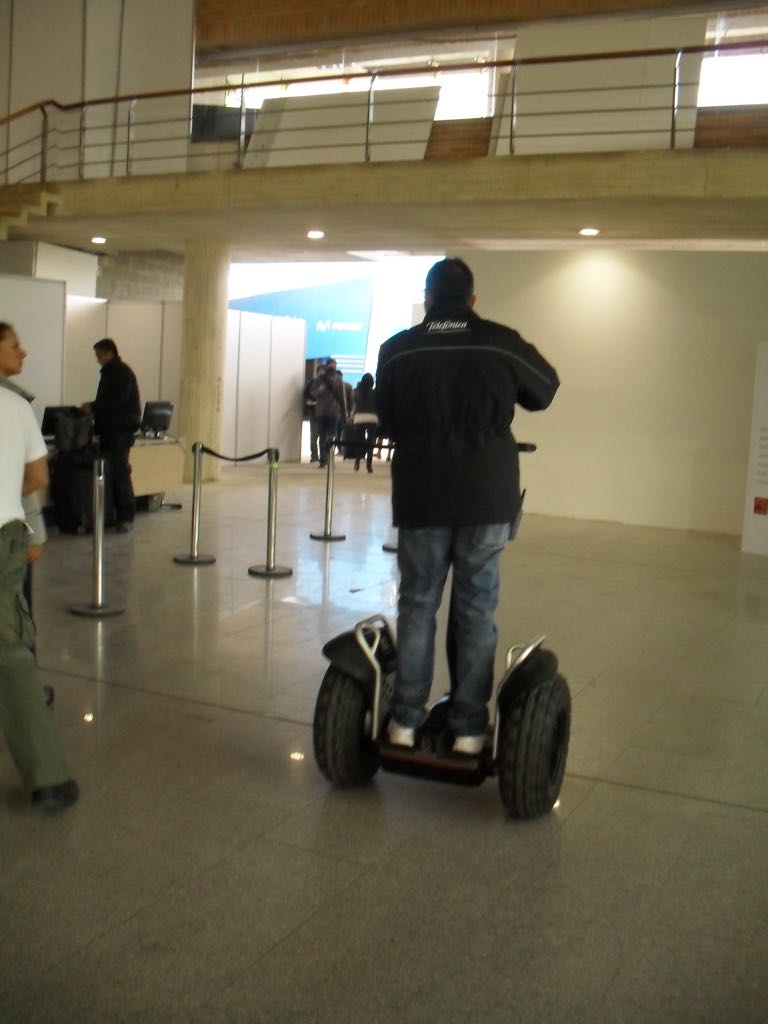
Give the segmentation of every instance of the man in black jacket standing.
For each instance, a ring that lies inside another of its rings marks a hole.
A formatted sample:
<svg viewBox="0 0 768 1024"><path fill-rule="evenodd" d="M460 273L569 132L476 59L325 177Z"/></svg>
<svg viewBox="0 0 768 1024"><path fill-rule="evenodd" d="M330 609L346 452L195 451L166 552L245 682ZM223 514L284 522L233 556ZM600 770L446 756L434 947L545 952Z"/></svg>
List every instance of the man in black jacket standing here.
<svg viewBox="0 0 768 1024"><path fill-rule="evenodd" d="M454 752L471 755L481 752L487 728L497 634L495 623L501 554L521 512L517 444L510 430L516 403L531 411L547 408L560 384L556 372L537 350L512 329L480 318L472 310L475 301L473 275L462 259L444 259L433 266L426 277L424 322L389 339L380 350L377 374L377 402L381 432L396 444L392 468L394 525L399 527L398 562L401 575L398 610L398 659L388 738L394 745L414 746L417 729L424 723L433 674L436 618L449 568L453 569L448 645L452 698L449 726L455 737Z"/></svg>
<svg viewBox="0 0 768 1024"><path fill-rule="evenodd" d="M117 532L132 531L136 505L131 479L130 450L134 443L134 436L141 423L141 410L138 386L134 372L120 359L115 341L104 337L93 346L101 371L96 397L91 407L94 417L94 430L99 439L99 449L109 464Z"/></svg>

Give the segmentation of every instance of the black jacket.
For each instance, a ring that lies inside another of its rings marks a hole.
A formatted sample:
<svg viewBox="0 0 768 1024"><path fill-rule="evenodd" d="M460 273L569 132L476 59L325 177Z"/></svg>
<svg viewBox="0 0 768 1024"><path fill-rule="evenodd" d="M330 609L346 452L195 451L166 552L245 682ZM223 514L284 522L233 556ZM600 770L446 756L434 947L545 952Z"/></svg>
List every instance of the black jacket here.
<svg viewBox="0 0 768 1024"><path fill-rule="evenodd" d="M102 437L108 437L118 435L132 435L139 429L141 422L141 410L138 386L134 372L117 356L102 366L99 384L93 407L95 433Z"/></svg>
<svg viewBox="0 0 768 1024"><path fill-rule="evenodd" d="M403 527L466 526L516 521L520 508L519 468L516 442L510 430L516 403L531 411L547 408L560 384L556 372L537 350L511 328L482 319L467 307L432 306L422 323L389 339L380 349L376 382L380 433L396 443L392 468L394 525Z"/></svg>

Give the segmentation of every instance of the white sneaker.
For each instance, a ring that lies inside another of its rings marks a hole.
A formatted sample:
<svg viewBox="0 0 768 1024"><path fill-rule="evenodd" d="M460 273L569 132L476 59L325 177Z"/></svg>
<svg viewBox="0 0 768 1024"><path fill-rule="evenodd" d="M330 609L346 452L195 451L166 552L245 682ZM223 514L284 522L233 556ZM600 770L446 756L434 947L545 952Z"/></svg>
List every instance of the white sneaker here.
<svg viewBox="0 0 768 1024"><path fill-rule="evenodd" d="M388 725L388 740L392 745L411 748L415 745L415 729L409 727L401 726L392 719Z"/></svg>
<svg viewBox="0 0 768 1024"><path fill-rule="evenodd" d="M485 733L481 735L469 735L456 737L453 747L453 752L468 755L476 755L482 752L486 739Z"/></svg>

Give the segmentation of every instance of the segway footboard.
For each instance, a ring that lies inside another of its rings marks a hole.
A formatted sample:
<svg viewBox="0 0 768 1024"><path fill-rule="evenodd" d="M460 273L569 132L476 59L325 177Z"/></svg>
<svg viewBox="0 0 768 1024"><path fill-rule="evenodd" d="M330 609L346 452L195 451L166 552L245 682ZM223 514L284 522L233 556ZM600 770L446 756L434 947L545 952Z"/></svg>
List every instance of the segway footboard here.
<svg viewBox="0 0 768 1024"><path fill-rule="evenodd" d="M515 667L509 671L500 688L497 707L496 762L498 770L500 796L507 811L514 818L528 819L539 817L551 811L559 795L564 775L570 731L571 697L566 681L559 673L557 659L553 652L537 646Z"/></svg>

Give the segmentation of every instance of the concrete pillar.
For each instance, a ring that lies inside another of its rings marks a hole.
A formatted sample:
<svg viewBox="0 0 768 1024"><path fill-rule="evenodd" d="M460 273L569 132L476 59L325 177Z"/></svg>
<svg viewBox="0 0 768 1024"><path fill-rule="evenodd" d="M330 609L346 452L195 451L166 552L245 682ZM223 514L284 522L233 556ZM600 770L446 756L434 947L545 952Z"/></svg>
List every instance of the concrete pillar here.
<svg viewBox="0 0 768 1024"><path fill-rule="evenodd" d="M183 316L183 335L178 428L180 437L186 438L189 450L185 464L185 482L192 479L191 447L194 442L201 441L217 451L221 434L221 406L226 333L230 247L226 243L188 242L185 254ZM219 460L204 457L204 480L218 479L220 467Z"/></svg>

